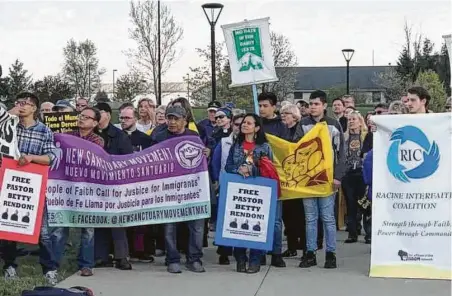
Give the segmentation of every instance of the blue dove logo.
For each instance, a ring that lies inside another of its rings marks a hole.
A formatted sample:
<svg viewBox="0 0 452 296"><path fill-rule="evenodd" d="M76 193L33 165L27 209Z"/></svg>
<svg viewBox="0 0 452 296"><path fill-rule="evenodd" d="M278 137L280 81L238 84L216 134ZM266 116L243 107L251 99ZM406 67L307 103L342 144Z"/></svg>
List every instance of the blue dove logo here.
<svg viewBox="0 0 452 296"><path fill-rule="evenodd" d="M405 126L395 130L390 137L391 145L388 152L387 159L387 165L390 172L396 179L407 184L413 179L422 179L430 176L436 172L439 166L440 156L439 148L434 140L431 144L427 137L419 128L412 126ZM416 149L413 151L400 149L400 145L410 141L418 145L422 149ZM400 163L400 160L419 162L419 165L411 169L407 169L404 165ZM423 159L420 158L422 154Z"/></svg>

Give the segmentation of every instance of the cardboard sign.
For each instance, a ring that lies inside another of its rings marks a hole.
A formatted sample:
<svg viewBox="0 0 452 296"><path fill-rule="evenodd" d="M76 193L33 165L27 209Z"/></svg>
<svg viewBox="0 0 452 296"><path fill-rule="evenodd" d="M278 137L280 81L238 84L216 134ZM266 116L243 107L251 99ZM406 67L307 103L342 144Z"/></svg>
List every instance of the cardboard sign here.
<svg viewBox="0 0 452 296"><path fill-rule="evenodd" d="M70 132L77 129L78 113L76 112L57 112L55 113L47 113L43 114L43 123L48 127L55 133L65 133Z"/></svg>
<svg viewBox="0 0 452 296"><path fill-rule="evenodd" d="M3 158L0 170L1 191L0 192L0 239L5 240L21 242L33 244L37 244L39 240L43 211L48 173L48 166L34 164L30 164L20 167L17 161L9 158Z"/></svg>

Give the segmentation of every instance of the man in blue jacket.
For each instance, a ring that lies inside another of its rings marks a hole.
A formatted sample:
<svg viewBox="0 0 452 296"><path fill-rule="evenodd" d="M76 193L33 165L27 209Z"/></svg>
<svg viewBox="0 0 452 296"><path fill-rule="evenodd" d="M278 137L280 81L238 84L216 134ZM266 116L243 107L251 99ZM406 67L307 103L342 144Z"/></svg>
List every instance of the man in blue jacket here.
<svg viewBox="0 0 452 296"><path fill-rule="evenodd" d="M284 139L288 136L288 129L283 123L280 116L276 115L276 110L277 98L275 94L270 92L263 92L258 96L259 112L262 119L264 132ZM282 201L277 201L277 207L275 219L274 238L271 265L277 267L287 267L282 257ZM262 260L261 264L265 264L264 260Z"/></svg>

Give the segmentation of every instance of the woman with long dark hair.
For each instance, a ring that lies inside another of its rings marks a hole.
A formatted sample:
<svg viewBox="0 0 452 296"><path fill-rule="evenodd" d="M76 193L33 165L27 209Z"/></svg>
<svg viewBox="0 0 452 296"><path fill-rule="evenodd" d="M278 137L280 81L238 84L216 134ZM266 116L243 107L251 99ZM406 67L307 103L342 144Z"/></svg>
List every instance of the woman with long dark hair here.
<svg viewBox="0 0 452 296"><path fill-rule="evenodd" d="M239 174L246 178L260 176L260 172L257 164L258 164L261 157L265 156L273 161L273 155L264 133L262 126L261 118L257 115L253 114L246 114L240 126L240 131L234 144L231 148L229 154L225 167L225 171L229 173ZM248 270L246 265L247 259L245 248L234 248L234 255L237 262L237 272L245 273L256 273L260 271L261 262L261 256L264 254L262 250L250 249L249 256L249 261ZM236 221L240 224L247 225L247 221Z"/></svg>

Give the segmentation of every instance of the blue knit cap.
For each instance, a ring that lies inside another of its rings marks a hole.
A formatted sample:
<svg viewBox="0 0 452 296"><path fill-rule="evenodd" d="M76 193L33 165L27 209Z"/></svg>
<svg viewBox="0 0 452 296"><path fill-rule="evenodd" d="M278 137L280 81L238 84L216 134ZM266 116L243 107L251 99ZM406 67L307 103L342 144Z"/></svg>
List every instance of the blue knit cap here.
<svg viewBox="0 0 452 296"><path fill-rule="evenodd" d="M217 117L217 114L222 113L227 117L231 119L232 117L232 111L229 109L224 107L217 109L216 115Z"/></svg>

